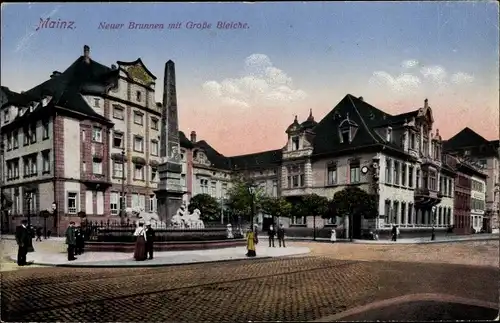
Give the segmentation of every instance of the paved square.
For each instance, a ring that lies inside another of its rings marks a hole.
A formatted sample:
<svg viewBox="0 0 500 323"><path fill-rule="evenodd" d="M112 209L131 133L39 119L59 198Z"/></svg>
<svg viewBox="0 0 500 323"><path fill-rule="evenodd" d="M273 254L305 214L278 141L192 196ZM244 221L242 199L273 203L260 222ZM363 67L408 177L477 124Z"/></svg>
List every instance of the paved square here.
<svg viewBox="0 0 500 323"><path fill-rule="evenodd" d="M376 301L414 293L441 293L488 302L498 302L498 241L484 241L429 245L411 245L383 246L348 244L333 245L321 243L290 243L296 246L306 246L312 249L312 255L280 258L153 268L80 269L76 268L32 268L2 273L2 318L7 321L180 321L184 322L201 321L219 322L228 321L283 321L314 320ZM484 259L474 266L474 260Z"/></svg>

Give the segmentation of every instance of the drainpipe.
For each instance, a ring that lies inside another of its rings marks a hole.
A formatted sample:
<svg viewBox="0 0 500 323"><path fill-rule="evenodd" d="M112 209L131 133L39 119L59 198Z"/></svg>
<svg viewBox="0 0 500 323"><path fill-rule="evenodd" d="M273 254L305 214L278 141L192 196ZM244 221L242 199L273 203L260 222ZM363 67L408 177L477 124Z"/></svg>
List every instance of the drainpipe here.
<svg viewBox="0 0 500 323"><path fill-rule="evenodd" d="M56 111L53 117L52 127L53 129L52 141L53 161L53 189L54 203L55 201L57 207L54 213L53 214L53 227L54 225L56 230L55 235L56 233L59 237L59 213L60 207L57 202L58 202L57 196L56 185L57 180L56 173L56 168L57 162L55 145L56 131L55 122L57 115L57 111Z"/></svg>

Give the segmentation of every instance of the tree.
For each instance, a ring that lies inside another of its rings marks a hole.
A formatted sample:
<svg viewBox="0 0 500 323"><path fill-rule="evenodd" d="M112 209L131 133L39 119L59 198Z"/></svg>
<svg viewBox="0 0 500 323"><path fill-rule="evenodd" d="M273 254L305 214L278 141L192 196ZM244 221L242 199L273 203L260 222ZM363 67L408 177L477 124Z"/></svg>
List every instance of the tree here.
<svg viewBox="0 0 500 323"><path fill-rule="evenodd" d="M273 222L275 224L274 217L290 217L292 209L292 204L282 197L263 197L260 202L260 206L261 210L265 213L273 216Z"/></svg>
<svg viewBox="0 0 500 323"><path fill-rule="evenodd" d="M329 212L324 216L325 218L342 217L347 215L354 216L361 216L367 219L372 219L378 217L378 199L377 195L367 193L367 192L357 187L353 186L352 187L348 187L336 193L329 205Z"/></svg>
<svg viewBox="0 0 500 323"><path fill-rule="evenodd" d="M191 198L188 208L188 210L191 214L195 209L199 209L201 213L201 220L206 221L214 221L220 219L221 212L219 203L216 199L211 196L207 194L197 194Z"/></svg>
<svg viewBox="0 0 500 323"><path fill-rule="evenodd" d="M232 182L232 186L228 189L228 197L226 205L230 209L232 214L238 216L242 216L250 219L250 216L252 213L251 207L252 203L252 196L249 191L249 186L254 184L251 180L244 176L240 175L235 177ZM260 207L260 203L264 195L263 194L262 190L256 187L254 195L254 203L256 209Z"/></svg>
<svg viewBox="0 0 500 323"><path fill-rule="evenodd" d="M300 203L297 203L296 211L299 216L320 216L324 217L328 212L328 208L329 202L327 198L316 194L309 194L301 197Z"/></svg>

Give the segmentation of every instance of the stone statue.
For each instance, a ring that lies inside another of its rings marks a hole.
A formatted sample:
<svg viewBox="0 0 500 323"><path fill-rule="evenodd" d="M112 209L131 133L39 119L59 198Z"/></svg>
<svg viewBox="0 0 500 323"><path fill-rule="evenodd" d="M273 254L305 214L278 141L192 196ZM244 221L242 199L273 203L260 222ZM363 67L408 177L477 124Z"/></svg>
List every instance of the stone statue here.
<svg viewBox="0 0 500 323"><path fill-rule="evenodd" d="M127 216L132 217L132 216L138 218L138 221L136 221L137 225L140 223L149 224L154 224L156 228L162 228L166 227L166 224L162 221L160 219L158 215L159 214L145 212L145 210L141 208L127 208L126 211Z"/></svg>

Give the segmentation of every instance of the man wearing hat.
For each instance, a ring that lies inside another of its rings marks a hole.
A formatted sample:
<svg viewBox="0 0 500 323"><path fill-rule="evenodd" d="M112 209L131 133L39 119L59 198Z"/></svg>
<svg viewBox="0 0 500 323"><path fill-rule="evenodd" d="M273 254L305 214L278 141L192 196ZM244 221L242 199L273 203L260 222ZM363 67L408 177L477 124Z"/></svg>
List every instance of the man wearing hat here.
<svg viewBox="0 0 500 323"><path fill-rule="evenodd" d="M67 251L68 257L68 261L72 261L78 259L74 257L74 256L76 245L76 241L75 222L71 221L68 228L67 229L65 234L66 238L66 243L68 246Z"/></svg>
<svg viewBox="0 0 500 323"><path fill-rule="evenodd" d="M18 253L17 262L18 266L23 266L27 264L26 259L26 254L27 256L29 246L32 244L32 236L30 231L27 226L29 222L26 220L22 220L21 225L16 228L16 232L15 236L18 247Z"/></svg>
<svg viewBox="0 0 500 323"><path fill-rule="evenodd" d="M149 221L146 226L146 252L149 256L149 259L153 259L153 251L154 247L155 233L154 229L152 229L151 224Z"/></svg>

